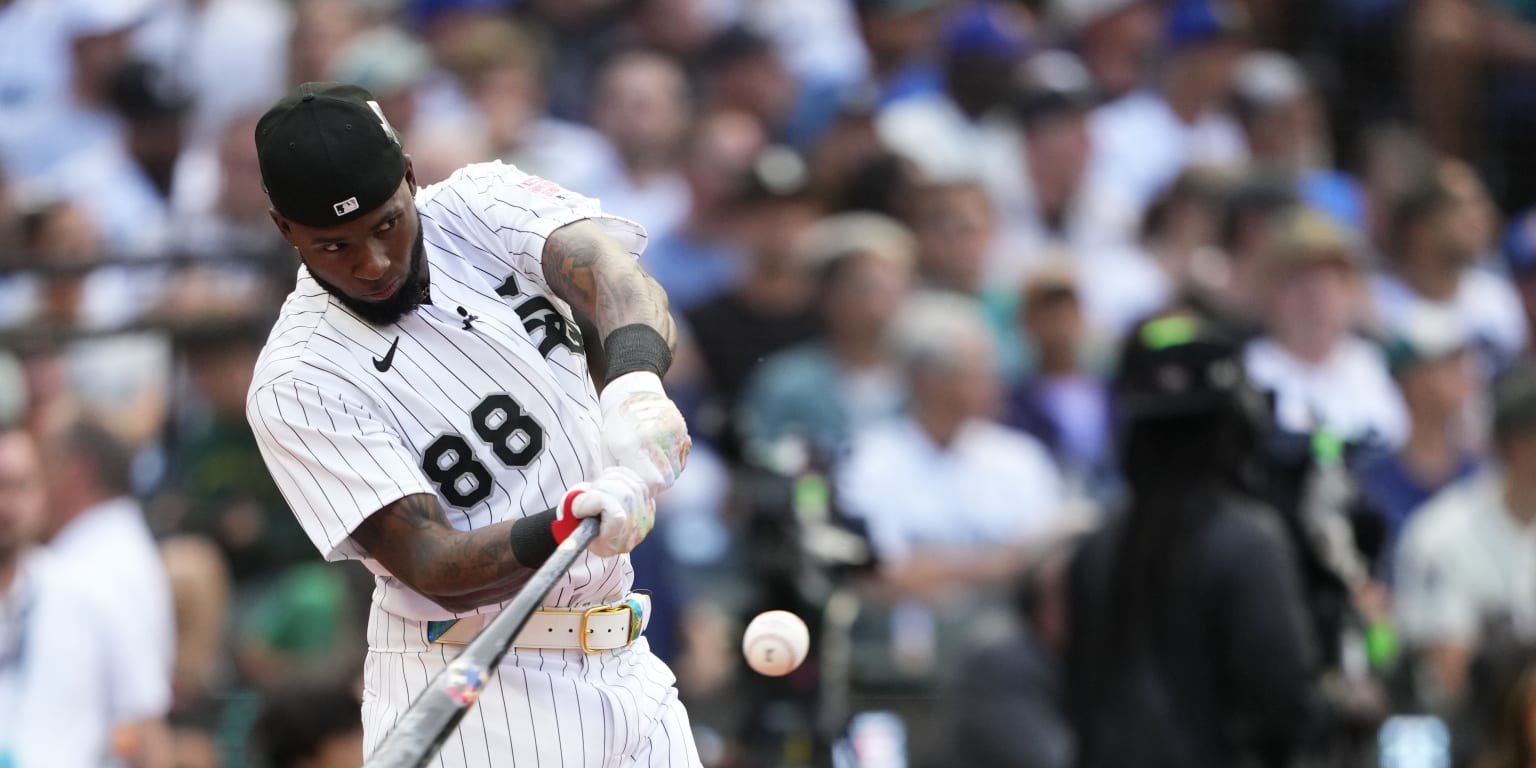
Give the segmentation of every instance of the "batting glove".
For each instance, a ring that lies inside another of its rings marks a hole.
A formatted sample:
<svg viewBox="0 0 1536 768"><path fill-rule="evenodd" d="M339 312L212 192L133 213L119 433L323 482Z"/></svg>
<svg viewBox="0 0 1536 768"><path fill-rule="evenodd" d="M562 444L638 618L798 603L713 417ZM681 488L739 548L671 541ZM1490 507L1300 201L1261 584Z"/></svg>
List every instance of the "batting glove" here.
<svg viewBox="0 0 1536 768"><path fill-rule="evenodd" d="M622 467L612 467L603 471L595 481L577 483L566 493L558 510L554 527L561 540L585 518L597 517L600 521L599 533L589 547L590 551L602 557L610 557L629 552L643 540L654 526L655 506L646 484L636 472Z"/></svg>
<svg viewBox="0 0 1536 768"><path fill-rule="evenodd" d="M653 373L641 371L623 375L608 383L599 398L602 417L602 445L606 465L630 468L643 479L653 496L670 487L684 468L691 445L686 423L675 404L665 395L660 378Z"/></svg>

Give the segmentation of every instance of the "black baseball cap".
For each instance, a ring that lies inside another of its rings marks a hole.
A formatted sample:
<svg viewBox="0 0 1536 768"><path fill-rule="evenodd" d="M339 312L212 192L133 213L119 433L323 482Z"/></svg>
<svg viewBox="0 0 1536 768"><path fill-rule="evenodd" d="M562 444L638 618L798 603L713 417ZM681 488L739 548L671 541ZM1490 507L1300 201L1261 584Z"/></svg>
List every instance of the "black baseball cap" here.
<svg viewBox="0 0 1536 768"><path fill-rule="evenodd" d="M406 161L399 139L374 97L362 87L340 83L312 82L297 86L267 111L256 125L255 136L263 185L276 212L304 226L324 227L351 221L379 207L395 193L405 175Z"/></svg>
<svg viewBox="0 0 1536 768"><path fill-rule="evenodd" d="M1152 318L1142 322L1128 335L1123 345L1112 389L1116 409L1121 417L1132 421L1175 419L1225 411L1246 412L1244 398L1255 393L1244 372L1241 343L1193 314L1177 313Z"/></svg>

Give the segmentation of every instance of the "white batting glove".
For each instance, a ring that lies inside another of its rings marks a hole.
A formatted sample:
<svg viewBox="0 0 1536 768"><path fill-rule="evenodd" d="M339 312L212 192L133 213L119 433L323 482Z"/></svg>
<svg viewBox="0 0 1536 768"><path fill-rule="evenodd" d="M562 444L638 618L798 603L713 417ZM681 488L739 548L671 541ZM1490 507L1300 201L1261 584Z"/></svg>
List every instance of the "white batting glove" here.
<svg viewBox="0 0 1536 768"><path fill-rule="evenodd" d="M684 468L691 445L686 423L677 407L665 394L660 378L653 373L640 371L623 375L608 383L600 397L602 420L602 442L605 465L626 467L638 473L654 495L670 487Z"/></svg>
<svg viewBox="0 0 1536 768"><path fill-rule="evenodd" d="M610 557L629 552L643 540L653 527L655 518L655 506L645 482L634 471L621 467L610 467L602 472L596 480L576 484L565 494L557 516L560 521L596 517L600 519L599 533L588 549L601 557Z"/></svg>

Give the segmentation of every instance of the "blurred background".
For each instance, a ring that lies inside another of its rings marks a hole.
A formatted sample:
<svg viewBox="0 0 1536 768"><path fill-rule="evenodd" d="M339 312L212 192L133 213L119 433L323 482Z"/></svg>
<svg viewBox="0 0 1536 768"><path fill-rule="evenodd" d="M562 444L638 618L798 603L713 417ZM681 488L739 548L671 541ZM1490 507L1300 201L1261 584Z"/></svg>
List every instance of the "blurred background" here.
<svg viewBox="0 0 1536 768"><path fill-rule="evenodd" d="M357 699L371 578L361 566L322 564L267 476L243 413L251 368L298 263L269 220L251 136L257 115L290 85L315 79L357 82L377 95L427 185L468 163L500 159L592 197L650 230L643 263L668 291L685 339L666 383L691 423L696 449L636 562L637 584L655 595L650 646L675 668L706 766L1072 766L1077 749L1062 668L1074 643L1069 572L1077 541L1118 515L1126 500L1111 386L1119 347L1142 319L1176 306L1241 339L1247 374L1269 394L1274 430L1259 460L1275 478L1268 501L1287 534L1315 663L1303 681L1325 705L1296 748L1302 765L1530 768L1536 744L1536 409L1536 388L1492 385L1529 364L1536 304L1536 4L1527 0L0 0L0 422L22 426L40 442L53 531L99 500L131 500L155 543L175 624L169 763L180 768L357 764ZM788 678L766 679L744 668L738 647L745 620L770 607L797 611L812 625L812 657ZM132 605L143 599L100 558L76 565Z"/></svg>

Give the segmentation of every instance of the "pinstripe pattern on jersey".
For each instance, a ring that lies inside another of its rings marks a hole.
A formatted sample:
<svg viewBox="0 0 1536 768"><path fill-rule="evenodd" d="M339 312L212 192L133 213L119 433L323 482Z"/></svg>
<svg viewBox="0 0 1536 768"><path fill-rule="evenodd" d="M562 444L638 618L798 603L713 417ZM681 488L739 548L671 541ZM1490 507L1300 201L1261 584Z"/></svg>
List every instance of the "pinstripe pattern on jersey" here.
<svg viewBox="0 0 1536 768"><path fill-rule="evenodd" d="M550 292L538 262L545 237L568 222L594 218L638 257L646 240L642 229L630 222L605 216L586 198L535 193L517 169L493 163L462 168L446 182L419 192L416 202L431 282L431 300L390 326L376 327L361 321L332 298L303 270L258 361L247 411L269 469L307 533L328 559L361 559L378 581L368 623L363 718L367 748L371 752L413 700L460 649L427 643L425 622L455 617L396 580L356 546L349 535L369 515L406 494L436 493L453 525L465 531L552 507L570 485L598 474L600 411L584 355L562 344L539 352L550 324L530 330L515 308L538 296L568 319L571 308ZM671 673L641 641L628 649L588 656L578 651L511 651L474 707L433 764L449 768L699 766ZM471 413L491 393L510 396L543 433L543 449L523 466L505 467L476 432ZM421 466L427 446L449 433L460 435L491 475L490 494L461 509L448 503ZM547 606L589 605L628 592L634 576L628 557L602 558L585 552L545 600ZM381 373L374 366L393 347L390 367ZM503 607L491 604L474 612L490 614Z"/></svg>
<svg viewBox="0 0 1536 768"><path fill-rule="evenodd" d="M677 699L673 675L648 649L643 640L629 649L588 656L579 651L525 650L510 652L465 719L465 726L448 739L434 764L454 768L629 768L697 768L700 764L686 711ZM462 648L441 645L410 653L373 653L368 657L363 712L366 754L371 754L410 702Z"/></svg>
<svg viewBox="0 0 1536 768"><path fill-rule="evenodd" d="M438 491L419 466L425 447L444 433L463 435L492 477L491 493L481 502L462 509L443 502L453 525L467 530L551 508L569 486L598 472L598 404L583 355L558 345L546 357L538 351L547 327L532 335L515 309L522 301L541 296L568 318L570 307L548 292L537 257L547 234L568 222L591 217L605 225L637 253L643 247L644 235L636 225L530 192L521 185L528 177L505 165L487 164L465 168L444 184L420 192L417 202L432 285L432 301L388 327L372 327L332 300L304 271L258 363L250 403L252 422L273 473L312 540L330 559L363 558L348 536L368 514L406 494ZM508 394L543 429L545 447L526 467L503 467L476 435L469 413L492 392ZM593 602L627 591L632 573L625 557L607 562L587 554L549 595L547 605ZM382 589L377 605L389 614L412 622L453 617L374 567ZM380 373L373 366L399 338L390 370ZM510 297L497 294L512 276L519 293ZM459 309L478 317L466 331Z"/></svg>

